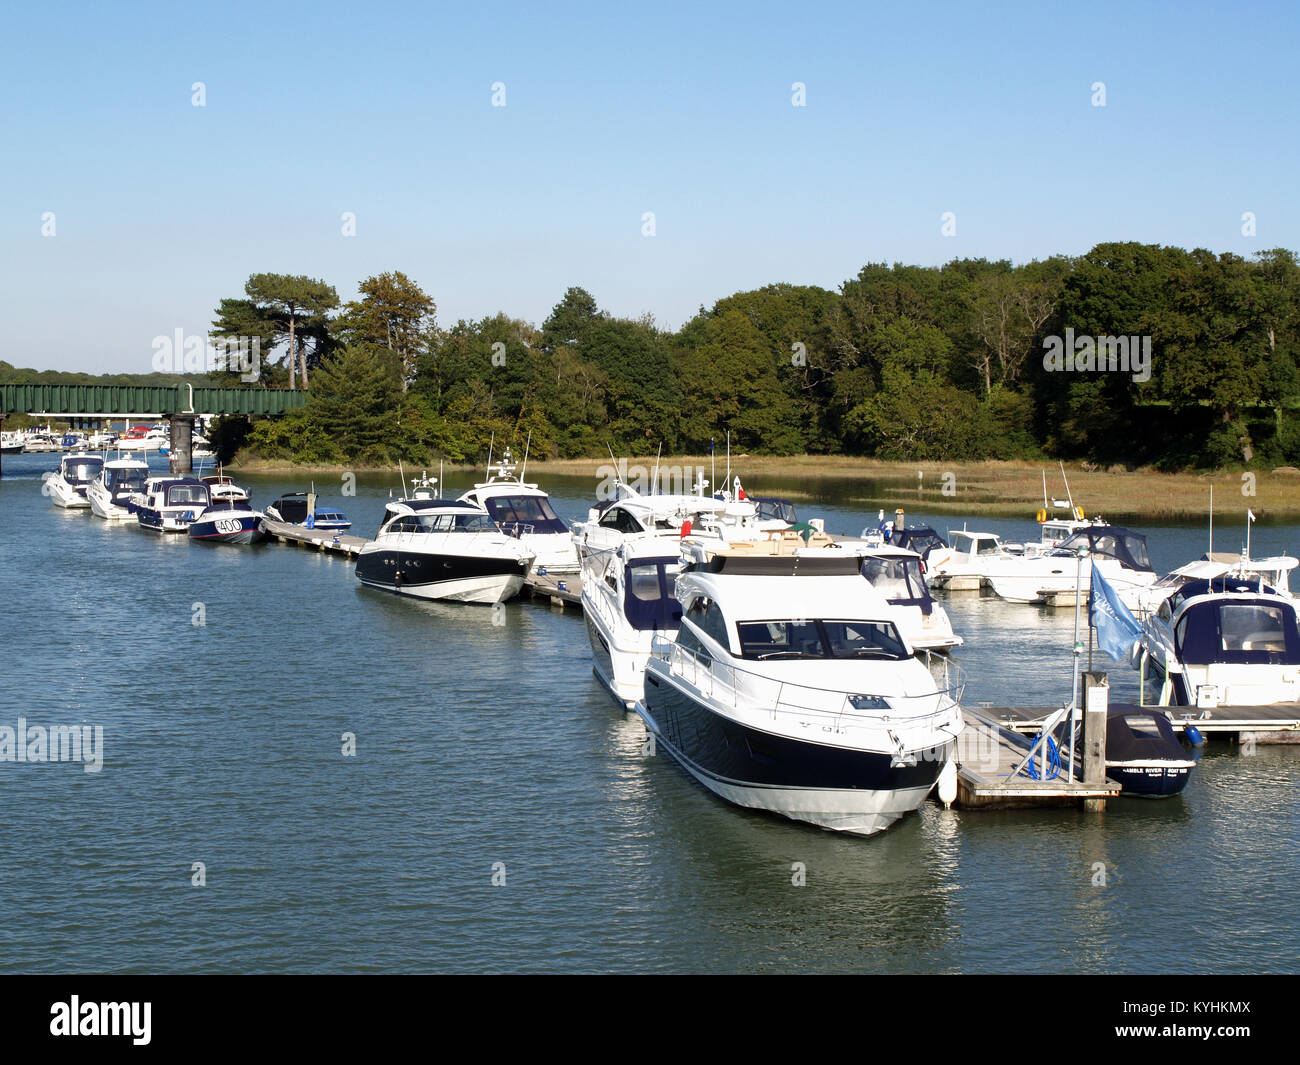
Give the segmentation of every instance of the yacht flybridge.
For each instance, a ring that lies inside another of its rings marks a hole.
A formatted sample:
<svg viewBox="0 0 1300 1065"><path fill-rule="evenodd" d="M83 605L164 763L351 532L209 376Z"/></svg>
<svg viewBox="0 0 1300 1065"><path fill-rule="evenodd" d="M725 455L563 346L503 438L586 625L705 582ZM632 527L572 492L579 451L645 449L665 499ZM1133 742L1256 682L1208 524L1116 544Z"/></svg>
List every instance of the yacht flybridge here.
<svg viewBox="0 0 1300 1065"><path fill-rule="evenodd" d="M743 551L718 554L692 565L676 579L675 593L684 611L676 638L657 637L645 671L645 699L635 707L652 733L695 779L726 800L838 831L869 836L921 805L953 755L962 720L954 667L942 657L943 680L917 659L895 623L893 610L862 577L854 555L765 555Z"/></svg>
<svg viewBox="0 0 1300 1065"><path fill-rule="evenodd" d="M558 574L576 573L579 568L578 555L568 528L552 508L549 497L537 484L523 482L522 473L517 473L508 447L495 467L489 464L488 478L460 496L460 500L487 511L503 533L519 540L535 557L534 568Z"/></svg>
<svg viewBox="0 0 1300 1065"><path fill-rule="evenodd" d="M640 494L630 486L617 481L614 488L615 496L591 508L587 521L573 524L572 537L580 558L593 551L613 550L630 537L678 540L686 536L709 539L721 545L729 542L754 540L781 534L789 528L782 513L760 519L758 504L748 499L730 498L729 494L706 496L707 481L699 481L693 494Z"/></svg>
<svg viewBox="0 0 1300 1065"><path fill-rule="evenodd" d="M486 510L465 501L435 498L428 489L418 491L414 497L387 503L383 522L374 540L365 544L357 558L356 575L367 586L413 597L491 604L505 601L520 591L535 557L521 541L501 532Z"/></svg>

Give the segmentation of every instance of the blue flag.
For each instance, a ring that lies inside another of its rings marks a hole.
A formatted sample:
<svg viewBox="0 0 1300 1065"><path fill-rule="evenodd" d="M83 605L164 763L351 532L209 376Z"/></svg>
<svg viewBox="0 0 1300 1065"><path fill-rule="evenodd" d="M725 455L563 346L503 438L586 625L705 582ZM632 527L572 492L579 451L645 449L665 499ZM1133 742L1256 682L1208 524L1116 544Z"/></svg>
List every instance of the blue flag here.
<svg viewBox="0 0 1300 1065"><path fill-rule="evenodd" d="M1134 645L1142 633L1142 628L1116 591L1105 579L1094 561L1092 565L1089 601L1089 623L1096 631L1099 648L1116 662L1128 662Z"/></svg>

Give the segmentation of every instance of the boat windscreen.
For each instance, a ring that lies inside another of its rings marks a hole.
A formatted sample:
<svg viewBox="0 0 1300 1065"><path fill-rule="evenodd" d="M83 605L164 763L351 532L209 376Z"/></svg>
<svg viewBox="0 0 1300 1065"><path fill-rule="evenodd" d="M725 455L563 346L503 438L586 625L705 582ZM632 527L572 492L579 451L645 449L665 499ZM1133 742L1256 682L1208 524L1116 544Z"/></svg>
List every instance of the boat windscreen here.
<svg viewBox="0 0 1300 1065"><path fill-rule="evenodd" d="M531 526L534 533L566 533L567 528L551 507L548 499L543 496L520 495L490 497L484 501L486 508L493 519L509 532L520 526Z"/></svg>
<svg viewBox="0 0 1300 1065"><path fill-rule="evenodd" d="M1176 651L1181 662L1202 666L1213 663L1291 665L1300 664L1300 636L1293 607L1287 603L1241 600L1211 601L1190 604L1179 620L1175 632Z"/></svg>
<svg viewBox="0 0 1300 1065"><path fill-rule="evenodd" d="M927 527L908 528L895 532L891 542L921 555L924 560L931 550L948 546L940 535L934 529Z"/></svg>
<svg viewBox="0 0 1300 1065"><path fill-rule="evenodd" d="M1117 559L1128 569L1146 571L1152 570L1144 536L1118 527L1103 526L1081 530L1060 544L1054 551L1058 554L1075 554L1082 548L1093 554Z"/></svg>
<svg viewBox="0 0 1300 1065"><path fill-rule="evenodd" d="M739 622L738 626L743 658L765 660L780 658L869 658L902 659L907 657L907 651L893 623L884 621L820 620L774 620L751 622Z"/></svg>
<svg viewBox="0 0 1300 1065"><path fill-rule="evenodd" d="M89 484L97 478L102 468L102 460L97 458L87 458L89 459L70 460L65 463L64 475L66 480L72 484Z"/></svg>
<svg viewBox="0 0 1300 1065"><path fill-rule="evenodd" d="M922 571L922 561L918 558L907 556L865 556L862 561L860 571L870 584L894 605L918 606L927 617L932 612L933 604Z"/></svg>
<svg viewBox="0 0 1300 1065"><path fill-rule="evenodd" d="M777 520L793 526L797 520L794 505L788 500L770 497L748 497L756 506L758 520Z"/></svg>

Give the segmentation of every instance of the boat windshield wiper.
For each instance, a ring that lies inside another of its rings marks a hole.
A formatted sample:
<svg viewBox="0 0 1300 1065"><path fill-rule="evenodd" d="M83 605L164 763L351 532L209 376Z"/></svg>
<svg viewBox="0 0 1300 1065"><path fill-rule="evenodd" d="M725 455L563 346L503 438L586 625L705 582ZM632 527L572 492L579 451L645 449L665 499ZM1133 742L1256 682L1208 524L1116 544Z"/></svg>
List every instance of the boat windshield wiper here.
<svg viewBox="0 0 1300 1065"><path fill-rule="evenodd" d="M869 647L848 649L836 655L836 657L871 657L896 658L896 653L881 648Z"/></svg>
<svg viewBox="0 0 1300 1065"><path fill-rule="evenodd" d="M803 659L810 659L823 657L819 655L808 654L803 652L787 650L781 650L764 653L758 656L758 661L781 657Z"/></svg>

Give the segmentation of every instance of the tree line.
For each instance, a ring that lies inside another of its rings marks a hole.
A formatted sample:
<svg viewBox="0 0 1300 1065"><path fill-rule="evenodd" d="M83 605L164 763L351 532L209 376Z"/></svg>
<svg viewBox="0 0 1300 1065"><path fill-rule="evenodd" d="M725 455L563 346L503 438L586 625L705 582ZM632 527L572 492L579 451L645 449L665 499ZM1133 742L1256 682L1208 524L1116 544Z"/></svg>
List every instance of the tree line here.
<svg viewBox="0 0 1300 1065"><path fill-rule="evenodd" d="M230 419L218 432L221 450L292 462L382 464L480 460L491 437L520 446L528 436L533 457L579 457L618 453L701 453L730 429L733 449L766 454L837 453L903 460L1080 459L1100 464L1175 468L1300 463L1300 263L1284 248L1242 256L1138 243L1105 243L1078 257L1056 256L1027 264L962 258L935 268L870 262L836 290L779 283L722 298L675 331L607 313L583 287L569 287L540 327L502 313L448 326L437 323L435 300L401 271L366 278L355 300L343 304L332 285L306 277L259 273L215 309L213 337L258 337L264 359L258 386L309 387L312 397L303 409L252 424ZM250 387L233 373L212 375L221 385Z"/></svg>

